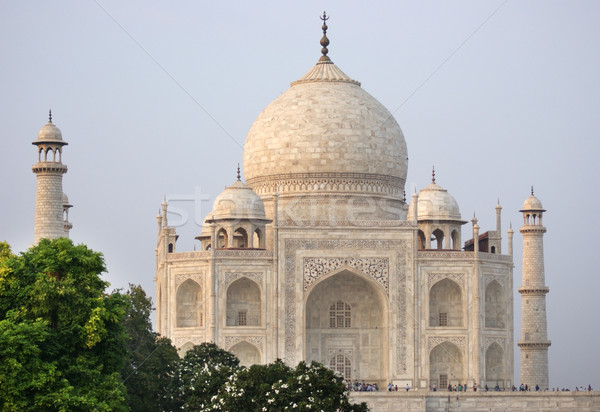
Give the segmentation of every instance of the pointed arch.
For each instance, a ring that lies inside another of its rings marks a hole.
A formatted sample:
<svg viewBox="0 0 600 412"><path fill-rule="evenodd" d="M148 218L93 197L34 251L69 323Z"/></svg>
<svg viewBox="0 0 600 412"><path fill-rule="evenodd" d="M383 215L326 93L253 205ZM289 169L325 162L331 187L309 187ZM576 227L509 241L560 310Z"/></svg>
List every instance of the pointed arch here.
<svg viewBox="0 0 600 412"><path fill-rule="evenodd" d="M340 375L347 382L351 382L352 376L352 361L348 357L341 353L337 353L332 356L329 361L329 367Z"/></svg>
<svg viewBox="0 0 600 412"><path fill-rule="evenodd" d="M253 247L256 248L264 248L264 241L263 232L261 228L257 228L254 230L253 237Z"/></svg>
<svg viewBox="0 0 600 412"><path fill-rule="evenodd" d="M432 243L432 249L437 249L439 250L444 249L444 233L441 229L437 229L432 232L432 241L435 241L435 247Z"/></svg>
<svg viewBox="0 0 600 412"><path fill-rule="evenodd" d="M503 388L505 384L505 377L506 379L504 360L504 350L497 342L493 342L486 350L485 359L485 376L487 387L494 387L497 385L501 388Z"/></svg>
<svg viewBox="0 0 600 412"><path fill-rule="evenodd" d="M226 326L260 326L262 323L262 311L261 292L257 283L246 277L241 277L230 284L227 289L226 300Z"/></svg>
<svg viewBox="0 0 600 412"><path fill-rule="evenodd" d="M506 323L505 319L507 308L505 302L504 292L502 287L497 280L492 280L487 286L485 292L485 328L506 328Z"/></svg>
<svg viewBox="0 0 600 412"><path fill-rule="evenodd" d="M188 351L192 349L195 345L192 342L188 341L177 350L179 357L183 358Z"/></svg>
<svg viewBox="0 0 600 412"><path fill-rule="evenodd" d="M451 239L452 243L451 248L454 250L459 250L460 248L460 239L458 231L455 228L451 233Z"/></svg>
<svg viewBox="0 0 600 412"><path fill-rule="evenodd" d="M201 295L202 291L200 285L191 279L188 279L178 287L176 295L176 323L177 327L198 327L202 326L203 320L203 312L201 309Z"/></svg>
<svg viewBox="0 0 600 412"><path fill-rule="evenodd" d="M432 348L429 357L429 375L431 384L436 384L442 390L446 388L448 384L455 385L466 382L466 376L462 350L457 346L450 342L446 341Z"/></svg>
<svg viewBox="0 0 600 412"><path fill-rule="evenodd" d="M217 248L228 248L229 246L229 237L226 229L225 228L221 228L217 231L216 236Z"/></svg>
<svg viewBox="0 0 600 412"><path fill-rule="evenodd" d="M229 350L232 353L240 360L240 365L243 366L249 367L255 364L261 363L261 355L259 349L254 345L244 340L232 346Z"/></svg>
<svg viewBox="0 0 600 412"><path fill-rule="evenodd" d="M418 249L421 250L425 249L426 243L425 235L423 231L420 228L418 231Z"/></svg>
<svg viewBox="0 0 600 412"><path fill-rule="evenodd" d="M438 327L462 327L464 323L463 318L463 295L461 287L455 282L447 278L444 278L432 286L429 292L429 326Z"/></svg>
<svg viewBox="0 0 600 412"><path fill-rule="evenodd" d="M383 383L389 373L388 344L388 319L386 315L388 306L385 294L379 284L369 277L356 273L348 267L342 269L322 278L308 290L304 308L305 313L304 356L307 362L317 361L338 370L337 366L346 365L346 361L334 359L334 366L332 366L332 355L343 354L351 364L352 375L374 382Z"/></svg>
<svg viewBox="0 0 600 412"><path fill-rule="evenodd" d="M248 248L249 244L248 235L247 231L243 228L239 227L235 229L234 234L234 247L239 248Z"/></svg>

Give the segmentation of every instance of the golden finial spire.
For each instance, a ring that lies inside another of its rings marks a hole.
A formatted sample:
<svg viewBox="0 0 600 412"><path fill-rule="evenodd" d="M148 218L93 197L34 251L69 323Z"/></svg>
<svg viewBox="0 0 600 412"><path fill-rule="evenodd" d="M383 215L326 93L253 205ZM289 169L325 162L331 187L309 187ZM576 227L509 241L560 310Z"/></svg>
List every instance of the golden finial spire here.
<svg viewBox="0 0 600 412"><path fill-rule="evenodd" d="M435 183L435 166L433 166L432 169L432 183Z"/></svg>
<svg viewBox="0 0 600 412"><path fill-rule="evenodd" d="M534 189L532 184L531 189L531 196L534 196Z"/></svg>
<svg viewBox="0 0 600 412"><path fill-rule="evenodd" d="M52 113L50 108L49 113L49 123L52 123Z"/></svg>
<svg viewBox="0 0 600 412"><path fill-rule="evenodd" d="M323 36L321 40L320 39L320 44L322 47L321 51L323 55L319 60L320 61L330 61L330 58L327 56L328 52L327 46L330 44L329 39L328 39L326 34L328 27L326 23L326 21L330 18L328 17L327 16L325 10L322 17L319 18L323 21L322 29L323 31Z"/></svg>

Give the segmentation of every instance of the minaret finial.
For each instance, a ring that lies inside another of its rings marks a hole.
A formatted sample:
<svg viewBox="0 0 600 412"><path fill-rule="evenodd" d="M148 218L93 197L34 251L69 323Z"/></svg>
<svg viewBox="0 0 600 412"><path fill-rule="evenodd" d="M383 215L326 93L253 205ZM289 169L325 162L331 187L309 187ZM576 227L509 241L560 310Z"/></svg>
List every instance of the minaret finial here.
<svg viewBox="0 0 600 412"><path fill-rule="evenodd" d="M432 169L432 183L435 183L435 166L433 166Z"/></svg>
<svg viewBox="0 0 600 412"><path fill-rule="evenodd" d="M49 123L52 123L52 113L50 108L49 113Z"/></svg>
<svg viewBox="0 0 600 412"><path fill-rule="evenodd" d="M238 162L237 169L237 180L240 181L241 179L240 170L240 166Z"/></svg>
<svg viewBox="0 0 600 412"><path fill-rule="evenodd" d="M320 41L320 45L322 46L321 53L324 55L318 60L321 61L330 61L330 58L327 56L328 52L327 46L330 44L329 39L328 39L326 34L328 27L326 23L326 21L330 18L328 17L327 16L325 10L322 17L319 18L323 21L322 29L323 31L323 36L321 40Z"/></svg>
<svg viewBox="0 0 600 412"><path fill-rule="evenodd" d="M531 196L534 196L534 189L532 184L531 189Z"/></svg>

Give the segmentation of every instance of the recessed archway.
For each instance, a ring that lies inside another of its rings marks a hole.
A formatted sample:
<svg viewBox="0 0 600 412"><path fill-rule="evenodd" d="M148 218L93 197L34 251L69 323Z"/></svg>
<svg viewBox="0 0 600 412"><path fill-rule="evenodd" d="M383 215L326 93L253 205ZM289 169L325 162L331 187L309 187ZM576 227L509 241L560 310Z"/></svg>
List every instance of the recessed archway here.
<svg viewBox="0 0 600 412"><path fill-rule="evenodd" d="M199 284L189 278L178 287L176 295L176 321L177 327L197 327L202 326L203 316L201 308L201 288Z"/></svg>
<svg viewBox="0 0 600 412"><path fill-rule="evenodd" d="M351 377L381 384L388 378L387 320L385 316L387 303L379 288L369 279L346 269L322 280L313 287L307 298L305 308L305 358L307 362L317 361L330 366L334 357L341 353L345 359L335 358L334 364L341 367L343 362L345 376L348 363L351 365Z"/></svg>
<svg viewBox="0 0 600 412"><path fill-rule="evenodd" d="M465 370L463 362L463 355L461 349L453 343L447 341L438 345L431 350L429 358L430 374L430 383L435 385L442 390L446 388L449 384L452 385L464 384L466 381Z"/></svg>
<svg viewBox="0 0 600 412"><path fill-rule="evenodd" d="M462 291L459 285L455 282L446 278L434 284L429 293L429 326L439 327L459 327L463 326L463 302Z"/></svg>
<svg viewBox="0 0 600 412"><path fill-rule="evenodd" d="M486 384L493 389L496 385L504 389L505 381L504 355L504 351L502 348L497 342L493 342L486 351L485 360Z"/></svg>
<svg viewBox="0 0 600 412"><path fill-rule="evenodd" d="M504 300L504 294L502 286L495 280L493 280L487 285L485 295L485 328L506 328L505 315L507 309Z"/></svg>
<svg viewBox="0 0 600 412"><path fill-rule="evenodd" d="M248 367L252 366L252 365L261 363L261 359L260 352L257 347L245 341L241 341L230 348L229 351L235 355L240 361L240 365Z"/></svg>
<svg viewBox="0 0 600 412"><path fill-rule="evenodd" d="M261 326L261 294L259 286L253 281L245 277L242 277L231 284L227 290L227 301L226 305L227 309L226 326Z"/></svg>

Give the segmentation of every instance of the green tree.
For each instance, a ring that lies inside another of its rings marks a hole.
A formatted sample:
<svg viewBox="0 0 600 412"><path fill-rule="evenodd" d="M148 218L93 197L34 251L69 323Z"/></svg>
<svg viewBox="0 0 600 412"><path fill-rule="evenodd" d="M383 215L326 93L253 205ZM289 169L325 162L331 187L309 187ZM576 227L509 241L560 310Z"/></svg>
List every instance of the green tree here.
<svg viewBox="0 0 600 412"><path fill-rule="evenodd" d="M239 361L235 356L212 343L202 343L189 350L177 365L172 377L169 388L169 396L170 404L168 410L201 410L208 405L211 399L234 373L238 369Z"/></svg>
<svg viewBox="0 0 600 412"><path fill-rule="evenodd" d="M169 339L159 337L152 329L150 315L153 309L151 300L141 286L130 284L126 296L129 303L126 313L124 324L125 330L128 336L126 343L127 347L127 360L122 371L122 375L127 391L127 400L131 411L149 412L167 410L171 408L171 403L165 389L169 386L170 380L179 359L176 349L172 345Z"/></svg>
<svg viewBox="0 0 600 412"><path fill-rule="evenodd" d="M0 259L0 352L4 369L0 383L0 405L3 410L25 410L113 411L126 410L125 391L120 375L126 355L123 322L128 301L120 292L107 295L104 291L108 284L99 277L105 269L102 255L82 245L75 246L68 238L52 240L42 239L38 244L20 255ZM21 372L12 374L8 369Z"/></svg>
<svg viewBox="0 0 600 412"><path fill-rule="evenodd" d="M221 410L268 411L305 411L358 412L369 411L365 403L356 405L349 402L342 378L336 375L333 371L319 363L314 362L308 365L304 362L299 363L297 367L292 369L279 360L269 365L254 365L247 369L243 368L237 370L225 383L220 389L218 394L211 401L206 410Z"/></svg>

